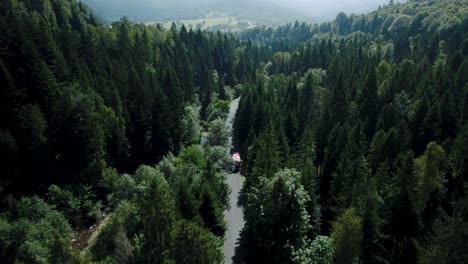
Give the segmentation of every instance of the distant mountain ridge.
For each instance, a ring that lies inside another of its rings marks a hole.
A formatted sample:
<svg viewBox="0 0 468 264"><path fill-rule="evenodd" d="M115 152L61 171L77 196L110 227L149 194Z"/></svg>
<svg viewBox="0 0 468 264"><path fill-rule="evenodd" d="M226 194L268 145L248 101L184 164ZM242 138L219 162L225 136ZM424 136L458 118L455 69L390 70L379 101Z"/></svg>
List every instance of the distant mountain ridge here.
<svg viewBox="0 0 468 264"><path fill-rule="evenodd" d="M364 0L360 1L352 0L347 1L339 0L291 0L287 1L279 0L197 0L136 0L132 1L126 0L80 0L91 6L97 13L101 17L109 21L114 21L126 16L135 21L145 22L162 21L173 21L185 19L191 19L204 18L212 12L225 14L225 15L249 20L258 24L277 25L295 21L296 20L308 22L322 22L334 18L341 10L348 14L355 13L365 13L374 10L381 5L387 4L389 0ZM402 2L403 0L395 2Z"/></svg>
<svg viewBox="0 0 468 264"><path fill-rule="evenodd" d="M299 11L288 8L275 3L262 0L253 2L245 0L234 1L232 0L207 0L195 1L191 0L159 1L138 0L134 1L118 0L119 1L105 0L81 0L94 9L99 16L109 21L114 21L126 16L135 21L145 22L203 18L210 13L214 12L250 20L254 21L260 24L280 24L297 20L311 20L305 14Z"/></svg>

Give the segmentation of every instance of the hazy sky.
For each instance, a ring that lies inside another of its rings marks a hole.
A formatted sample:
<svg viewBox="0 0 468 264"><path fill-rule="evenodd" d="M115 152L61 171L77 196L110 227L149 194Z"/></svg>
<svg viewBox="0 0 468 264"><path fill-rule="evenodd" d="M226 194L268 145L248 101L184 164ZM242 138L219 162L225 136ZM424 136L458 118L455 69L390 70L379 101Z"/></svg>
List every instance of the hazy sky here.
<svg viewBox="0 0 468 264"><path fill-rule="evenodd" d="M343 11L349 14L352 13L358 13L367 12L371 10L375 10L380 5L388 4L390 0L285 0L260 0L265 1L274 2L275 4L289 7L305 13L314 15L328 13L337 13Z"/></svg>

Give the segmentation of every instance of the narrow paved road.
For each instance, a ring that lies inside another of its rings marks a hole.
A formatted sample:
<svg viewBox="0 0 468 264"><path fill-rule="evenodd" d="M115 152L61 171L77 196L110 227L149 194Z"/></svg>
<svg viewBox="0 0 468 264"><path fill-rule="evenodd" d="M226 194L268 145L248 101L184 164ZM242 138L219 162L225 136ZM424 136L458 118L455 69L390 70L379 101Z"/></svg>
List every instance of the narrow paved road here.
<svg viewBox="0 0 468 264"><path fill-rule="evenodd" d="M238 197L242 188L242 180L240 174L236 173L237 174L227 174L227 183L232 191L229 196L230 200L230 210L224 212L224 219L227 223L227 230L225 236L224 247L225 263L232 263L232 258L234 255L237 240L239 239L239 234L242 229L244 225L244 221L242 208L237 206ZM233 101L230 106L230 110L226 123L232 131L232 126L239 103L239 98ZM230 136L229 142L230 146L232 143L232 139Z"/></svg>

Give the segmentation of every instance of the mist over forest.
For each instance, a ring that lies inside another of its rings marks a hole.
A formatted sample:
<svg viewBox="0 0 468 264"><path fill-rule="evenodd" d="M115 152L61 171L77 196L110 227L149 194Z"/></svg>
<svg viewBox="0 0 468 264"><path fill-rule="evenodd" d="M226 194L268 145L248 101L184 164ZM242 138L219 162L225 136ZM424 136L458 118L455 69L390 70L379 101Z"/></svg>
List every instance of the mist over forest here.
<svg viewBox="0 0 468 264"><path fill-rule="evenodd" d="M81 0L88 4L103 18L108 21L115 21L126 15L133 20L146 22L204 18L214 13L221 15L236 17L253 21L258 24L277 25L295 21L296 20L310 22L322 22L334 18L339 12L343 11L349 14L353 13L357 14L366 13L384 5L390 3L386 0L352 0L348 1L342 0L293 0L289 1L275 0L202 0L197 1L193 0L136 0L132 1L126 0Z"/></svg>

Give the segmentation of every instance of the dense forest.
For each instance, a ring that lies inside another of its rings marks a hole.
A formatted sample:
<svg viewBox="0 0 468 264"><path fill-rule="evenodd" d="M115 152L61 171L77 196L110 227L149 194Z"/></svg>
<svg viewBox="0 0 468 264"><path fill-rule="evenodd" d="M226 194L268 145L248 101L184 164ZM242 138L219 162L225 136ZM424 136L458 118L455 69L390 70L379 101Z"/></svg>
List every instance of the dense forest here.
<svg viewBox="0 0 468 264"><path fill-rule="evenodd" d="M246 179L243 198L246 223L238 259L251 263L468 263L468 227L468 27L467 1L411 1L405 4L391 4L364 17L339 13L335 21L318 25L294 24L275 29L259 28L243 33L242 37L270 46L273 55L255 84L246 86L243 91L235 125L236 143L245 159L242 169Z"/></svg>
<svg viewBox="0 0 468 264"><path fill-rule="evenodd" d="M0 121L0 166L1 176L0 255L3 263L50 263L99 262L180 263L195 258L200 263L219 263L222 259L222 244L224 231L223 212L227 205L227 189L222 171L230 161L227 134L224 122L232 98L242 89L242 83L253 82L259 62L266 59L267 52L251 42L240 41L229 35L173 28L169 30L134 23L125 18L110 25L104 24L83 4L74 0L8 0L0 2ZM86 231L101 221L107 223L92 245L85 245ZM199 146L201 131L208 131L207 144ZM193 245L192 253L187 250L187 245ZM83 256L78 250L89 252Z"/></svg>
<svg viewBox="0 0 468 264"><path fill-rule="evenodd" d="M468 2L464 0L416 0L401 4L389 4L367 15L348 15L341 13L331 22L312 25L297 22L276 28L260 27L235 35L180 28L136 23L125 17L110 24L105 23L79 0L2 0L0 4L0 222L0 255L3 263L220 263L224 261L222 247L226 226L222 214L229 206L225 170L231 163L228 129L225 124L231 99L241 96L233 133L235 147L243 157L241 171L245 181L240 203L244 209L245 223L234 263L468 263Z"/></svg>

